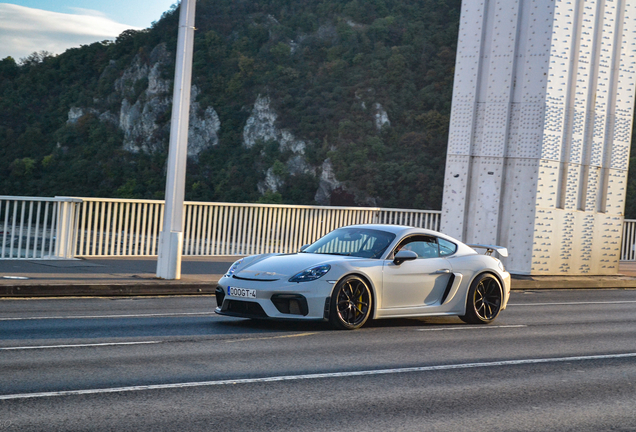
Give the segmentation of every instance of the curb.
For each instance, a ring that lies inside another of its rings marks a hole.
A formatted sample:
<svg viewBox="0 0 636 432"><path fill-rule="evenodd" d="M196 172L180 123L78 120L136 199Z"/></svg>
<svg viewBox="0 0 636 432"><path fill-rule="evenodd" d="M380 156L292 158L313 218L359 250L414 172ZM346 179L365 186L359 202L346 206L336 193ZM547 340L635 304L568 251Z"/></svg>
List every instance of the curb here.
<svg viewBox="0 0 636 432"><path fill-rule="evenodd" d="M108 297L129 296L214 295L218 280L202 282L174 282L162 281L141 283L137 282L64 284L24 284L0 285L0 298L57 297ZM549 290L560 289L564 290L587 289L636 289L636 277L627 276L605 277L569 277L557 278L549 276L544 277L538 276L531 277L513 275L511 286L511 291L538 290Z"/></svg>
<svg viewBox="0 0 636 432"><path fill-rule="evenodd" d="M22 285L0 286L0 298L13 297L65 297L69 296L78 297L105 297L128 296L154 296L177 295L213 295L216 287L216 282L199 282L195 283L165 284L83 284L61 285Z"/></svg>
<svg viewBox="0 0 636 432"><path fill-rule="evenodd" d="M544 277L517 277L513 276L511 283L511 289L516 291L529 290L565 289L569 290L576 289L636 289L636 278L628 276L606 277L591 277L587 276L564 278L552 277L548 276Z"/></svg>

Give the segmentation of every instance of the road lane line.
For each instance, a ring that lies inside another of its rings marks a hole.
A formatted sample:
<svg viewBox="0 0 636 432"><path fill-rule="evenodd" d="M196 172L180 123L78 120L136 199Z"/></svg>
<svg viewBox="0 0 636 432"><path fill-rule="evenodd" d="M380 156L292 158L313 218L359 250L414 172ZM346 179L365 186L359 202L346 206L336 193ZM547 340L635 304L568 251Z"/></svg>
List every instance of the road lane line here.
<svg viewBox="0 0 636 432"><path fill-rule="evenodd" d="M466 330L481 330L485 329L508 328L520 328L529 327L526 325L501 325L499 326L473 326L451 327L438 328L424 329L416 329L416 331L445 331Z"/></svg>
<svg viewBox="0 0 636 432"><path fill-rule="evenodd" d="M375 370L310 374L300 375L275 376L271 377L192 382L124 387L47 392L0 395L0 400L11 400L82 395L117 393L149 390L176 389L230 385L264 383L348 377L381 375L449 370L456 370L476 368L555 363L630 358L636 357L636 353L617 354L531 359L513 360L488 362L416 367Z"/></svg>
<svg viewBox="0 0 636 432"><path fill-rule="evenodd" d="M162 341L141 341L139 342L129 342L107 343L80 344L60 345L36 346L3 347L0 347L0 351L18 350L41 349L69 348L92 347L101 347L112 346L131 345L154 344L162 343Z"/></svg>
<svg viewBox="0 0 636 432"><path fill-rule="evenodd" d="M109 315L97 315L73 316L75 315L65 316L24 317L6 318L0 318L1 321L37 320L56 319L81 319L116 318L128 318L151 317L167 317L190 316L205 316L209 315L212 316L217 315L212 311L210 312L202 312L180 313L145 314L131 314Z"/></svg>
<svg viewBox="0 0 636 432"><path fill-rule="evenodd" d="M275 336L269 337L251 338L247 338L232 340L228 340L224 342L228 343L242 342L246 341L265 340L276 339L287 338L300 337L313 335L318 333L317 332L313 332L311 333L302 333L289 335Z"/></svg>
<svg viewBox="0 0 636 432"><path fill-rule="evenodd" d="M566 302L544 303L536 303L518 304L510 303L506 306L541 306L564 305L588 305L611 304L623 304L636 303L636 301L599 301L597 302Z"/></svg>

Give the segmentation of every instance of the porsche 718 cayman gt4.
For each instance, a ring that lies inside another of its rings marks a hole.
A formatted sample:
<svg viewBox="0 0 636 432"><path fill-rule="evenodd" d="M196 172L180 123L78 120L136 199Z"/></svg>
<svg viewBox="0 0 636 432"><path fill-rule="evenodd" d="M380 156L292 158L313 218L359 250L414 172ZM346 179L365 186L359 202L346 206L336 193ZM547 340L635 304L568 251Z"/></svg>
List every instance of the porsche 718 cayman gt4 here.
<svg viewBox="0 0 636 432"><path fill-rule="evenodd" d="M467 245L441 233L424 229L392 225L353 225L334 230L297 253L287 254L266 254L249 256L236 261L222 278L216 291L217 313L239 317L312 320L327 320L336 328L355 329L364 325L369 319L438 316L458 316L467 323L490 323L505 309L509 296L511 278L500 260L491 255L494 250L502 256L507 256L507 250L502 247L486 245ZM486 249L486 254L478 254L474 248Z"/></svg>

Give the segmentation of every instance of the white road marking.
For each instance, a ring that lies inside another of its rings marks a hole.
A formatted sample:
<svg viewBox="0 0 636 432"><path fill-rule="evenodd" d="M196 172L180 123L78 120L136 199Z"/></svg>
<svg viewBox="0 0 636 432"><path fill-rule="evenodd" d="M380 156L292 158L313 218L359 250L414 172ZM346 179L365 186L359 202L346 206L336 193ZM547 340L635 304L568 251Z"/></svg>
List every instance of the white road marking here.
<svg viewBox="0 0 636 432"><path fill-rule="evenodd" d="M51 397L128 392L149 390L174 389L228 385L264 383L348 377L384 375L391 374L452 370L489 367L494 367L569 362L595 360L602 360L628 358L636 358L636 353L617 354L582 356L551 358L528 359L488 362L416 367L388 369L345 372L323 373L266 377L260 378L236 379L165 384L107 388L49 392L12 394L0 395L0 400L12 400Z"/></svg>
<svg viewBox="0 0 636 432"><path fill-rule="evenodd" d="M224 342L228 343L243 342L247 341L262 340L278 339L287 338L302 337L316 334L318 333L314 332L312 333L303 333L287 335L277 336L265 337L251 338L247 338L231 340L227 340Z"/></svg>
<svg viewBox="0 0 636 432"><path fill-rule="evenodd" d="M79 319L124 318L156 317L192 316L196 316L217 315L212 311L210 312L172 313L144 314L131 314L109 315L89 315L79 316L75 315L61 316L45 316L41 317L37 316L27 317L12 317L0 318L0 321L38 320L55 319Z"/></svg>
<svg viewBox="0 0 636 432"><path fill-rule="evenodd" d="M438 328L424 329L415 329L418 331L443 331L464 330L481 330L485 329L506 328L520 328L527 327L527 325L502 325L500 326L473 326L451 327Z"/></svg>
<svg viewBox="0 0 636 432"><path fill-rule="evenodd" d="M598 301L596 302L572 302L538 303L516 304L509 304L506 306L543 306L564 305L588 305L611 304L623 304L636 303L636 301Z"/></svg>
<svg viewBox="0 0 636 432"><path fill-rule="evenodd" d="M80 344L64 345L33 346L6 347L1 347L0 351L18 350L41 349L69 348L92 347L101 347L112 346L131 345L154 344L163 343L160 341L140 341L138 342L129 342L107 343Z"/></svg>

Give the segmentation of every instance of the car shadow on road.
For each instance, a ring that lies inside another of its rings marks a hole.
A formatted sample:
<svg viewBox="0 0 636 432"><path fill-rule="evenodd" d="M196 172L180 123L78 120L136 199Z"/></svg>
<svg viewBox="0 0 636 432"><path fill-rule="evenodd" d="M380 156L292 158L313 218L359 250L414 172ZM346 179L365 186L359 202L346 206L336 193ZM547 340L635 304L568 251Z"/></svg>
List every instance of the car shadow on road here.
<svg viewBox="0 0 636 432"><path fill-rule="evenodd" d="M232 328L237 330L263 332L271 332L324 331L339 331L332 328L328 322L324 321L304 321L257 319L245 319L239 318L215 323L215 325L224 327L228 329ZM456 317L429 317L425 318L404 318L373 320L368 322L358 331L362 331L370 329L393 328L407 327L411 328L416 327L424 328L432 326L466 326L466 324Z"/></svg>
<svg viewBox="0 0 636 432"><path fill-rule="evenodd" d="M365 327L372 328L397 327L423 327L445 325L450 326L467 325L457 317L426 317L424 318L400 318L388 319L374 320L366 324Z"/></svg>
<svg viewBox="0 0 636 432"><path fill-rule="evenodd" d="M221 326L238 330L247 331L251 330L259 332L263 332L274 331L279 332L283 331L287 332L306 331L319 331L332 330L327 322L319 321L302 321L280 320L251 319L237 318L239 319L225 321L215 323L215 326Z"/></svg>

